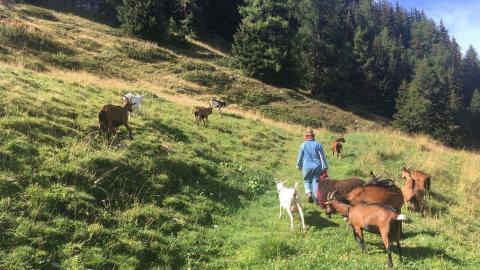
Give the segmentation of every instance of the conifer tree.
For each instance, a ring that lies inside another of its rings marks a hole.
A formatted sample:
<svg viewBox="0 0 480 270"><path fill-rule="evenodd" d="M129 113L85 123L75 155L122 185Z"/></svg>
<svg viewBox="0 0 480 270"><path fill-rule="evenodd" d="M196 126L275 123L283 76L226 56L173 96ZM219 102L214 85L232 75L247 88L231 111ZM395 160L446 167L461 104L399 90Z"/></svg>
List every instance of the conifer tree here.
<svg viewBox="0 0 480 270"><path fill-rule="evenodd" d="M480 136L480 90L476 89L473 94L470 103L469 107L471 122L470 121L471 126L471 130L475 136Z"/></svg>
<svg viewBox="0 0 480 270"><path fill-rule="evenodd" d="M166 1L158 0L124 0L118 11L119 12L118 17L123 29L130 34L151 40L158 40L162 39L166 29L167 23L167 14L164 13L167 8Z"/></svg>
<svg viewBox="0 0 480 270"><path fill-rule="evenodd" d="M252 0L247 2L246 6L242 7L240 11L243 17L241 25L234 38L234 44L233 51L234 57L239 66L248 74L256 78L269 82L279 83L288 79L287 74L292 74L291 57L292 43L298 29L296 21L292 14L292 10L291 6L287 0Z"/></svg>
<svg viewBox="0 0 480 270"><path fill-rule="evenodd" d="M467 51L463 60L463 65L462 63L464 76L463 83L463 87L464 105L467 106L469 105L472 98L473 93L475 89L480 88L480 60L478 55L475 49L471 45Z"/></svg>

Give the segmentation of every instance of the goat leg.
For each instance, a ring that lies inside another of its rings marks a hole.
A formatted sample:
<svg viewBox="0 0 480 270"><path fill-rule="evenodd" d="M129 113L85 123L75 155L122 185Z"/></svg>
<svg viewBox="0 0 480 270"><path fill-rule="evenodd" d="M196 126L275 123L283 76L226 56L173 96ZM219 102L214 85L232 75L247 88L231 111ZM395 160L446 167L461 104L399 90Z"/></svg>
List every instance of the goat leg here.
<svg viewBox="0 0 480 270"><path fill-rule="evenodd" d="M305 230L306 228L304 218L303 211L300 205L300 204L297 203L297 206L300 217L302 224L302 229Z"/></svg>
<svg viewBox="0 0 480 270"><path fill-rule="evenodd" d="M132 141L133 139L131 129L128 123L125 123L125 127L126 127L129 133L129 137Z"/></svg>
<svg viewBox="0 0 480 270"><path fill-rule="evenodd" d="M387 253L388 261L388 267L392 267L393 266L391 253L389 237L389 231L387 230L384 230L380 231L381 236L384 243L385 248Z"/></svg>
<svg viewBox="0 0 480 270"><path fill-rule="evenodd" d="M361 229L356 229L356 228L352 226L354 238L358 244L360 249L361 249L363 253L365 250L365 244L363 238L363 233Z"/></svg>
<svg viewBox="0 0 480 270"><path fill-rule="evenodd" d="M287 209L287 212L290 218L291 228L293 231L293 216L290 210L291 209Z"/></svg>
<svg viewBox="0 0 480 270"><path fill-rule="evenodd" d="M402 256L402 252L401 248L400 241L399 239L396 240L398 252L400 262L403 262Z"/></svg>

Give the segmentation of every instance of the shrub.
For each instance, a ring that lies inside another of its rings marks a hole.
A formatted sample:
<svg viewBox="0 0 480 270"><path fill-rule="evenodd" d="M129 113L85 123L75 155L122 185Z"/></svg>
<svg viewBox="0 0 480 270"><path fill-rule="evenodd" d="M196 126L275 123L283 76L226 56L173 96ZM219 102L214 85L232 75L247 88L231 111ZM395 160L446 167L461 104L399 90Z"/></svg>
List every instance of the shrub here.
<svg viewBox="0 0 480 270"><path fill-rule="evenodd" d="M82 48L89 51L99 51L99 50L101 47L101 45L97 42L91 39L85 38L80 38L75 41L75 45L78 47Z"/></svg>
<svg viewBox="0 0 480 270"><path fill-rule="evenodd" d="M6 43L12 46L31 49L33 50L46 51L53 52L58 51L71 52L60 44L52 40L48 35L44 33L40 30L36 28L30 28L25 25L21 22L17 20L11 19L0 19L0 40L2 43Z"/></svg>
<svg viewBox="0 0 480 270"><path fill-rule="evenodd" d="M213 66L209 64L200 62L188 61L183 63L180 66L182 70L187 71L199 71L212 72L216 71L216 68Z"/></svg>
<svg viewBox="0 0 480 270"><path fill-rule="evenodd" d="M28 6L20 11L20 14L24 16L30 17L34 17L40 19L52 21L56 22L60 20L52 13L53 12L38 7L32 6Z"/></svg>
<svg viewBox="0 0 480 270"><path fill-rule="evenodd" d="M126 55L128 57L137 60L146 62L156 60L169 60L175 58L172 54L152 43L145 43L141 44L137 43L125 43L117 47L119 51Z"/></svg>
<svg viewBox="0 0 480 270"><path fill-rule="evenodd" d="M183 75L183 78L187 80L198 84L202 86L208 87L221 86L229 85L231 82L231 80L228 75L222 72L216 72L196 70L197 71L194 71L188 72Z"/></svg>
<svg viewBox="0 0 480 270"><path fill-rule="evenodd" d="M287 122L292 122L306 126L315 127L324 127L326 121L324 118L314 115L309 114L300 108L293 108L286 105L265 105L260 107L260 111L266 116L275 120Z"/></svg>
<svg viewBox="0 0 480 270"><path fill-rule="evenodd" d="M237 103L247 108L258 108L264 105L270 104L270 103L282 100L282 96L274 92L268 91L262 88L258 89L253 86L246 86L242 85L242 88L238 88L232 89L227 94L227 99L232 102ZM245 91L245 88L254 88L247 91Z"/></svg>

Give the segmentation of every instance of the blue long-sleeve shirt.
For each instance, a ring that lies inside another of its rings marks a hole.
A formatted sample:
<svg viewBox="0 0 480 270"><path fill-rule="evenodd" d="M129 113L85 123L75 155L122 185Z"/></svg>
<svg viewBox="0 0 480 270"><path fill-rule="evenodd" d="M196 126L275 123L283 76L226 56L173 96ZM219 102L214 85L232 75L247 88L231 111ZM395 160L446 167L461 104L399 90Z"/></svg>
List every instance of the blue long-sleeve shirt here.
<svg viewBox="0 0 480 270"><path fill-rule="evenodd" d="M320 166L322 170L328 169L328 164L324 153L323 146L318 142L314 140L306 140L301 146L298 154L297 163L297 167L304 168L316 168Z"/></svg>

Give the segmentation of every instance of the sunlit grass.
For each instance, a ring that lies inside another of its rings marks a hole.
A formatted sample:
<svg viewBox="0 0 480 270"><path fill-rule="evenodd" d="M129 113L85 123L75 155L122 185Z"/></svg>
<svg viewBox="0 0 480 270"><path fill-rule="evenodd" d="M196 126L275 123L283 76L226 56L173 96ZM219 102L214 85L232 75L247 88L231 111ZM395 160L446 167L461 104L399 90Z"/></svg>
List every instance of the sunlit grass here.
<svg viewBox="0 0 480 270"><path fill-rule="evenodd" d="M393 254L395 267L399 269L474 269L478 264L480 165L479 154L449 149L425 136L407 136L329 105L310 99L301 92L269 86L248 78L217 64L229 57L198 40L181 49L168 44L155 44L125 37L119 30L75 16L20 4L15 10L0 9L0 14L11 22L2 24L4 34L0 39L0 182L0 224L3 230L0 257L0 269L48 269L58 264L67 269L385 269L386 259L379 236L366 234L367 252L362 254L353 239L351 231L340 217L329 220L314 207L305 203L308 231L302 234L297 218L295 231L291 233L286 215L278 221L278 201L273 182L274 178L302 183L294 165L304 125L321 125L316 137L324 144L330 165L330 174L332 178L368 177L369 171L382 172L401 186L400 171L405 164L432 174L432 193L427 199L426 216L404 211L413 220L405 226L405 261L402 265ZM97 114L103 104L120 104L126 91L146 94L141 115L135 114L130 119L135 140L128 140L123 126L116 140L109 141L97 131ZM207 127L194 125L193 106L206 106L211 94L227 100L229 104L222 117L215 111ZM343 160L334 159L329 151L330 143L347 127ZM179 95L177 89L190 89ZM46 43L49 50L38 50Z"/></svg>

